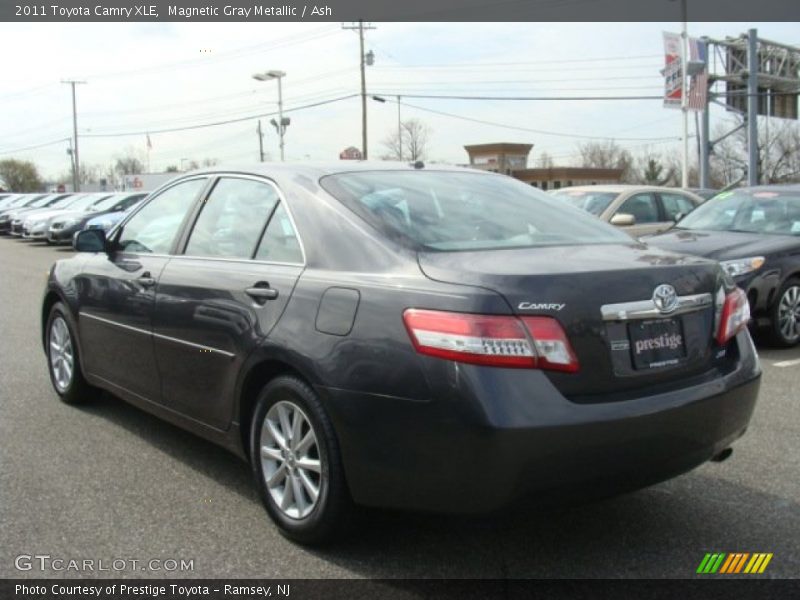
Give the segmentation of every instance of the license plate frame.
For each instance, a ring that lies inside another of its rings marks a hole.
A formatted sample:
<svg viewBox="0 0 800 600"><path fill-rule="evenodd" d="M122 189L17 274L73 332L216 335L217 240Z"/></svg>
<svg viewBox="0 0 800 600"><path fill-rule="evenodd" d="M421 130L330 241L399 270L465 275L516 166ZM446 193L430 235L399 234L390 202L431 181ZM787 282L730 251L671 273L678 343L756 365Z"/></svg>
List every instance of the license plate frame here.
<svg viewBox="0 0 800 600"><path fill-rule="evenodd" d="M628 324L628 334L632 365L635 370L644 371L675 366L681 363L686 357L686 342L681 318L666 318L664 319L636 321Z"/></svg>

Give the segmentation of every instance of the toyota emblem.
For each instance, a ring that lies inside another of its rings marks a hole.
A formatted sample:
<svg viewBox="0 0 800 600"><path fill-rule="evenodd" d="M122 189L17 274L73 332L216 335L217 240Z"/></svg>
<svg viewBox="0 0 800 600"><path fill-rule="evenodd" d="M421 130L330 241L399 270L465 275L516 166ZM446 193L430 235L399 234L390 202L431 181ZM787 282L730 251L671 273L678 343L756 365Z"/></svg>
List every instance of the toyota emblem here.
<svg viewBox="0 0 800 600"><path fill-rule="evenodd" d="M662 313L667 313L671 312L677 308L678 298L675 288L668 284L661 284L655 288L652 300L656 308Z"/></svg>

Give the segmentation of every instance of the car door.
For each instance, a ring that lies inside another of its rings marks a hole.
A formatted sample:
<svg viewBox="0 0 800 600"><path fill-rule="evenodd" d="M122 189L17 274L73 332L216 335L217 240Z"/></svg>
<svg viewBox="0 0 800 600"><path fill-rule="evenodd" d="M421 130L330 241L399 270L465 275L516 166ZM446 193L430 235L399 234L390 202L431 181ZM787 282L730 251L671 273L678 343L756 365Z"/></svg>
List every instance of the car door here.
<svg viewBox="0 0 800 600"><path fill-rule="evenodd" d="M174 248L181 227L208 178L200 177L179 182L161 192L116 229L111 241L117 249L109 254L100 253L89 255L77 282L80 306L79 321L83 367L91 375L102 379L113 386L151 401L160 400L160 380L156 365L152 337L152 325L156 283Z"/></svg>
<svg viewBox="0 0 800 600"><path fill-rule="evenodd" d="M635 220L634 225L622 227L623 230L635 237L654 233L667 229L667 224L663 221L655 194L648 192L643 193L636 193L627 198L620 206L614 214L619 215L624 214L633 216Z"/></svg>
<svg viewBox="0 0 800 600"><path fill-rule="evenodd" d="M228 428L232 414L232 394L243 360L270 331L282 314L304 265L304 257L298 236L283 198L275 185L264 179L231 175L220 177L200 204L192 227L185 237L183 254L175 257L166 265L157 287L154 321L154 341L164 400L171 408L196 420L220 429Z"/></svg>

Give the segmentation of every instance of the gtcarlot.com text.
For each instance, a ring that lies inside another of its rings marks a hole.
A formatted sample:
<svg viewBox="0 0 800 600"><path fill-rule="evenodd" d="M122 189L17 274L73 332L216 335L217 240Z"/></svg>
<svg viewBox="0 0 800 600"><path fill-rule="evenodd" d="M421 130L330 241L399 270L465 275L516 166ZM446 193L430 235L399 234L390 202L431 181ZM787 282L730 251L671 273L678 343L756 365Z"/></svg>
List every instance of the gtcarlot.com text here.
<svg viewBox="0 0 800 600"><path fill-rule="evenodd" d="M14 566L19 571L89 572L112 572L139 571L162 572L189 572L194 571L194 559L153 558L147 559L125 558L74 558L54 556L46 554L21 554L15 557Z"/></svg>

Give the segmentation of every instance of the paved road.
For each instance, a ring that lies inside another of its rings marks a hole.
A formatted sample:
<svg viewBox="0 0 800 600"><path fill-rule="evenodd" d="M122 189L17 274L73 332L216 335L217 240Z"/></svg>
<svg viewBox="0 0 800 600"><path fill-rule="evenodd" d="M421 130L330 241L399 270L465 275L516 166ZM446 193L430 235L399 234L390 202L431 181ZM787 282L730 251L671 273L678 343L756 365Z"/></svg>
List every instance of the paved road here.
<svg viewBox="0 0 800 600"><path fill-rule="evenodd" d="M16 572L13 559L19 554L48 554L54 557L96 560L170 558L194 559L194 571L173 576L214 577L690 577L706 551L774 552L765 576L797 577L800 571L800 367L774 364L800 358L800 350L761 350L765 373L760 403L748 434L736 444L733 458L722 464L706 464L692 473L642 491L599 503L470 519L371 511L363 518L359 533L340 545L322 550L306 550L283 539L270 524L252 487L247 466L220 449L110 397L82 409L61 404L51 389L39 340L39 304L47 269L53 260L71 255L71 251L0 237L0 508L0 577L75 576L75 572ZM164 577L164 572L125 571L106 575Z"/></svg>

